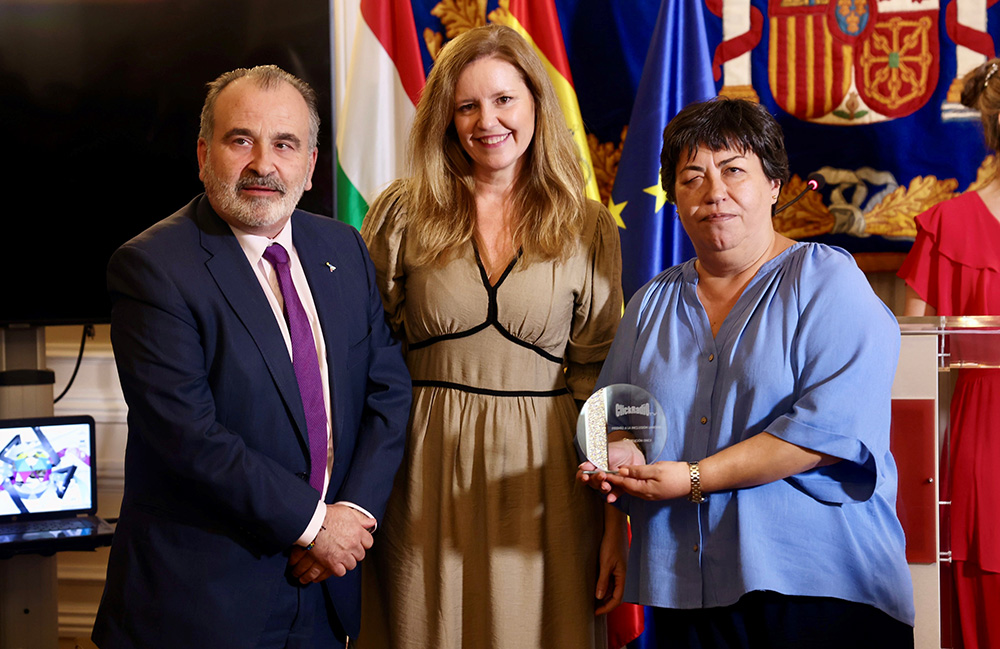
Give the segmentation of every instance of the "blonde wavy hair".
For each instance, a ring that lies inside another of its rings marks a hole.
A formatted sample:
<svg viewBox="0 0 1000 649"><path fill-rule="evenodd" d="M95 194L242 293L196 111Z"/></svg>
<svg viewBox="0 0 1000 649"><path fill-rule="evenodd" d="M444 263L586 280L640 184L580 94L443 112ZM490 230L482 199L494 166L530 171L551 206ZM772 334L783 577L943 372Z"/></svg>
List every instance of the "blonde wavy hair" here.
<svg viewBox="0 0 1000 649"><path fill-rule="evenodd" d="M512 28L493 24L469 30L448 43L438 56L419 101L409 140L409 166L407 230L417 241L419 252L415 263L443 262L460 246L474 237L476 220L475 185L472 162L459 141L454 125L455 93L460 73L472 62L489 56L504 60L518 70L534 101L535 117L534 137L525 152L519 175L512 189L511 205L513 249L522 248L526 260L563 258L569 254L582 227L585 204L585 186L577 149L565 121L555 92L543 65L529 44Z"/></svg>

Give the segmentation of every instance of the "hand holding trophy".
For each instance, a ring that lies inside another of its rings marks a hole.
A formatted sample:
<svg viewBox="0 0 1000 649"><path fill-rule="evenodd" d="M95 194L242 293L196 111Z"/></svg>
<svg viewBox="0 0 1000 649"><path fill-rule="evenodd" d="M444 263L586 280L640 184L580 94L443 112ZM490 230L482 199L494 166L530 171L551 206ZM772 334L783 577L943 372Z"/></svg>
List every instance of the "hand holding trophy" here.
<svg viewBox="0 0 1000 649"><path fill-rule="evenodd" d="M585 475L604 473L616 474L619 467L640 465L654 462L664 447L666 439L666 419L661 406L651 394L642 388L628 384L613 384L597 390L585 403L578 418L576 440L579 449L587 461L580 467Z"/></svg>

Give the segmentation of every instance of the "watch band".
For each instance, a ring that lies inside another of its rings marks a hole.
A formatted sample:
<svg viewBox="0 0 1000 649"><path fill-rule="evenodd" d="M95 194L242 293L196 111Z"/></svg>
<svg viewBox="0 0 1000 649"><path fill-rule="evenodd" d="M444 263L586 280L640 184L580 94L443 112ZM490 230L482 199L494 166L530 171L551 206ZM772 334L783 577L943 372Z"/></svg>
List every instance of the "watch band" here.
<svg viewBox="0 0 1000 649"><path fill-rule="evenodd" d="M690 482L691 486L688 498L690 502L698 504L706 502L707 498L702 494L700 478L700 472L698 462L688 462L690 475Z"/></svg>

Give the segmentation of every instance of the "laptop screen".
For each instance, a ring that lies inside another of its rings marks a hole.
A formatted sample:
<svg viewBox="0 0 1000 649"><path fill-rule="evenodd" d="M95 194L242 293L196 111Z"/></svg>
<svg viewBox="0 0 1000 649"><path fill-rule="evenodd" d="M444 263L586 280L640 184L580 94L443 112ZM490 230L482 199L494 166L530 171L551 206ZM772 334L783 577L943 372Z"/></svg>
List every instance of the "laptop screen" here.
<svg viewBox="0 0 1000 649"><path fill-rule="evenodd" d="M96 469L94 462L94 420L88 416L70 416L7 420L0 420L0 521L40 519L95 512L96 487L94 480Z"/></svg>

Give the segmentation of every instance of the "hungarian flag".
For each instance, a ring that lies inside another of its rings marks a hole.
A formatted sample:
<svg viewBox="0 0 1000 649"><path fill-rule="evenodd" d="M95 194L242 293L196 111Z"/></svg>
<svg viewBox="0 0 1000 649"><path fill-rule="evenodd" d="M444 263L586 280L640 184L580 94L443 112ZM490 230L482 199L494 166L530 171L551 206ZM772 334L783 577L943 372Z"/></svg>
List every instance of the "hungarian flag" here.
<svg viewBox="0 0 1000 649"><path fill-rule="evenodd" d="M490 17L492 22L506 25L516 30L532 45L545 67L558 97L567 124L577 145L586 183L587 197L600 201L599 194L583 123L573 83L554 0L510 0L505 9L502 2L501 8L491 13Z"/></svg>
<svg viewBox="0 0 1000 649"><path fill-rule="evenodd" d="M416 104L425 82L420 50L410 0L356 0L334 3L337 170L337 218L359 228L371 202L391 181L403 175L406 143Z"/></svg>

